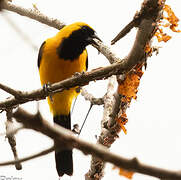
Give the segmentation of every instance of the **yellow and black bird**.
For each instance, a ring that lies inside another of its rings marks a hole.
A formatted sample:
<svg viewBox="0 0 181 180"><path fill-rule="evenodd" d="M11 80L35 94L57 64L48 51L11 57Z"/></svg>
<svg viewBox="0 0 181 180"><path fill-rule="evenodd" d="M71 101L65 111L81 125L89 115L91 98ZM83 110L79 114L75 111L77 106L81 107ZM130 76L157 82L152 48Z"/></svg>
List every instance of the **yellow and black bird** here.
<svg viewBox="0 0 181 180"><path fill-rule="evenodd" d="M91 27L85 23L77 22L70 25L63 27L55 36L44 41L40 48L38 56L38 64L40 79L42 86L51 83L55 83L70 77L77 72L82 72L87 70L88 66L88 56L86 46L90 44L96 44L93 38L100 40L96 35L95 31ZM77 87L74 87L69 89L62 92L56 93L50 98L48 96L48 103L51 111L53 115L54 122L63 127L71 130L71 117L70 112L73 99L80 93L76 91ZM61 150L56 150L55 153L56 168L59 176L63 176L64 174L71 175L73 174L73 167L72 150L69 149Z"/></svg>

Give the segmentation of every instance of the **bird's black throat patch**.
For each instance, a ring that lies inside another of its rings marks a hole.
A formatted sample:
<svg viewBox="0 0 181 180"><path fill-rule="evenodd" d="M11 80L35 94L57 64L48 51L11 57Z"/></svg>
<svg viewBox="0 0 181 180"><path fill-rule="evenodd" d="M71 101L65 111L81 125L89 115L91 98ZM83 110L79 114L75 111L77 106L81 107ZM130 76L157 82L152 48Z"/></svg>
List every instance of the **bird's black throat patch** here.
<svg viewBox="0 0 181 180"><path fill-rule="evenodd" d="M87 39L87 38L94 34L94 30L87 26L82 26L80 29L72 32L69 37L63 39L61 43L58 47L57 49L57 53L59 57L65 60L72 60L72 61L80 56L81 53L85 50L86 46L90 44L89 40L88 42Z"/></svg>

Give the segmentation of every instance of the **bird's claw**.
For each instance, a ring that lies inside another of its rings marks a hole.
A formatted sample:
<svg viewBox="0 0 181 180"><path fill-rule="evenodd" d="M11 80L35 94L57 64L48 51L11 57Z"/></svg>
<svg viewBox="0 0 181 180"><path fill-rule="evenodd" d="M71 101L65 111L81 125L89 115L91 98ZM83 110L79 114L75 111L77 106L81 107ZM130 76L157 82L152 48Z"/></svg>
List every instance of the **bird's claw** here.
<svg viewBox="0 0 181 180"><path fill-rule="evenodd" d="M53 99L51 93L50 86L51 88L51 83L47 82L49 83L44 84L43 87L43 92L44 90L45 94L49 94L49 99L50 97L51 102L53 102Z"/></svg>
<svg viewBox="0 0 181 180"><path fill-rule="evenodd" d="M79 135L80 133L79 125L78 124L74 124L73 127L72 132L75 134Z"/></svg>

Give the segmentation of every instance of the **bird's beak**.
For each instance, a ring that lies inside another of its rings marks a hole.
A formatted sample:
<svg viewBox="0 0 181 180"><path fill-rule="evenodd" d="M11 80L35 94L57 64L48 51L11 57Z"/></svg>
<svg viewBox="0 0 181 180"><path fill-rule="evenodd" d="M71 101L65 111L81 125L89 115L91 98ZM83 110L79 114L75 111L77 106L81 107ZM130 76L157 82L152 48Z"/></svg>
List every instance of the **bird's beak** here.
<svg viewBox="0 0 181 180"><path fill-rule="evenodd" d="M92 36L93 39L96 39L102 42L102 40L98 37L96 33L95 32Z"/></svg>
<svg viewBox="0 0 181 180"><path fill-rule="evenodd" d="M94 40L96 39L102 42L102 41L96 34L95 32L92 36L87 38L87 40L90 44L98 46L97 42Z"/></svg>

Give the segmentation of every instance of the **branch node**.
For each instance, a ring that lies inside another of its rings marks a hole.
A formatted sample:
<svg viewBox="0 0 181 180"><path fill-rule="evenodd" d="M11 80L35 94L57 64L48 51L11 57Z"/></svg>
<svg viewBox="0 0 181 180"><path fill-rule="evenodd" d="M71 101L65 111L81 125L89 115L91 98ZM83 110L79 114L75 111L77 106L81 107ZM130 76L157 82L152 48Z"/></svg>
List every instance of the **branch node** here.
<svg viewBox="0 0 181 180"><path fill-rule="evenodd" d="M135 168L139 166L139 162L137 158L135 156L132 160L133 165Z"/></svg>
<svg viewBox="0 0 181 180"><path fill-rule="evenodd" d="M84 88L82 88L81 95L86 99L84 100L91 101L89 102L93 105L100 105L104 104L104 98L96 98L91 94Z"/></svg>

